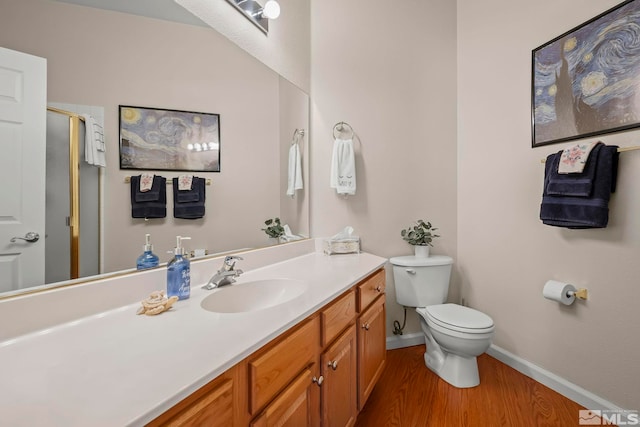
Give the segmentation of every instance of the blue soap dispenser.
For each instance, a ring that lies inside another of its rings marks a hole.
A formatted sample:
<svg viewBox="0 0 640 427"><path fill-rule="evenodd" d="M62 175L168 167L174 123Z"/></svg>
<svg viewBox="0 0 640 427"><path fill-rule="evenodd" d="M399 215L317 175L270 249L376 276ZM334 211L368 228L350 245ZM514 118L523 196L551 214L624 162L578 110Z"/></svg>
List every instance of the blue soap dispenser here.
<svg viewBox="0 0 640 427"><path fill-rule="evenodd" d="M150 234L145 234L145 241L144 250L143 254L138 257L136 261L136 266L138 270L141 270L156 267L159 265L159 257L153 253L153 247L150 242Z"/></svg>
<svg viewBox="0 0 640 427"><path fill-rule="evenodd" d="M176 236L176 246L174 249L174 257L167 265L167 297L177 296L181 300L189 298L190 294L190 260L184 256L185 252L182 246L182 240L187 240L192 239L189 237Z"/></svg>

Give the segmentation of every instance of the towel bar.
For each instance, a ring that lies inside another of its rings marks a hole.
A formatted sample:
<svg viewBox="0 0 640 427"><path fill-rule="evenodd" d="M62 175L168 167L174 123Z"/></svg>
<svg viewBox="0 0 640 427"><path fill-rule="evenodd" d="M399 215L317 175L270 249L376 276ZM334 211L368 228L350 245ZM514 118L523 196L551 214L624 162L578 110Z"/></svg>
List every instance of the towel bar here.
<svg viewBox="0 0 640 427"><path fill-rule="evenodd" d="M616 150L620 153L621 152L640 150L640 146L630 146L626 147L620 147ZM546 163L546 158L540 160L542 164Z"/></svg>
<svg viewBox="0 0 640 427"><path fill-rule="evenodd" d="M124 179L124 183L130 183L131 181L131 176L125 176ZM210 179L206 179L206 185L212 185L212 180ZM172 179L167 179L166 184L168 185L172 185Z"/></svg>

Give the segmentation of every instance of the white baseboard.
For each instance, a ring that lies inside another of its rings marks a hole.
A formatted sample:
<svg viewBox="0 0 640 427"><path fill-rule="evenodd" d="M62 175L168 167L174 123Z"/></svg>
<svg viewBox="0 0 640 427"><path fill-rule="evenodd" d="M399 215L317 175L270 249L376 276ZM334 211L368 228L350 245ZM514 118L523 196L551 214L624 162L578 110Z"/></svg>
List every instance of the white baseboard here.
<svg viewBox="0 0 640 427"><path fill-rule="evenodd" d="M544 369L505 350L497 346L492 344L486 353L529 377L588 409L593 409L623 411L623 409L612 403L555 374Z"/></svg>
<svg viewBox="0 0 640 427"><path fill-rule="evenodd" d="M425 343L424 333L419 332L403 335L397 335L391 336L386 338L386 346L387 350L390 350L407 347L423 344Z"/></svg>
<svg viewBox="0 0 640 427"><path fill-rule="evenodd" d="M563 378L509 352L493 344L488 349L487 354L527 376L557 392L567 398L583 406L588 409L594 409L618 411L624 411L624 409ZM396 335L386 338L386 349L390 350L424 344L425 340L422 332L403 335Z"/></svg>

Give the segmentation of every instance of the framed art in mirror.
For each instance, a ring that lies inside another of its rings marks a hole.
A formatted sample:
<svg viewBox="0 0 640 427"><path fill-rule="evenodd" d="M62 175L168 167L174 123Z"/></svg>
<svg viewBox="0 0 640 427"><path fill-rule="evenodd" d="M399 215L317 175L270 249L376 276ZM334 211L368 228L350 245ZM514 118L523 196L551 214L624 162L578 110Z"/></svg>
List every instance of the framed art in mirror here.
<svg viewBox="0 0 640 427"><path fill-rule="evenodd" d="M532 147L556 143L636 128L640 126L640 39L640 1L626 1L537 48L532 51L532 83L531 87L532 119Z"/></svg>
<svg viewBox="0 0 640 427"><path fill-rule="evenodd" d="M214 172L220 172L220 118L219 114L141 107L119 105L120 139L120 169Z"/></svg>

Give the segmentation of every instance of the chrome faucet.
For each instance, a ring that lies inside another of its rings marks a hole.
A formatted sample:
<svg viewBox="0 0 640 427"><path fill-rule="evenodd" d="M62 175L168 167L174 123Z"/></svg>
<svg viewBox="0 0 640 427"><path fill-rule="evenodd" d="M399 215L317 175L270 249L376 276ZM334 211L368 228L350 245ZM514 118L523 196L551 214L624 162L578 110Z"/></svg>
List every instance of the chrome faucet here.
<svg viewBox="0 0 640 427"><path fill-rule="evenodd" d="M211 277L206 285L202 286L203 289L211 290L223 286L234 283L236 278L244 272L239 269L234 269L236 259L237 260L243 260L243 258L238 256L226 256L223 263L222 267Z"/></svg>

